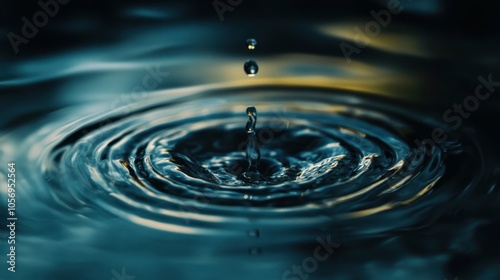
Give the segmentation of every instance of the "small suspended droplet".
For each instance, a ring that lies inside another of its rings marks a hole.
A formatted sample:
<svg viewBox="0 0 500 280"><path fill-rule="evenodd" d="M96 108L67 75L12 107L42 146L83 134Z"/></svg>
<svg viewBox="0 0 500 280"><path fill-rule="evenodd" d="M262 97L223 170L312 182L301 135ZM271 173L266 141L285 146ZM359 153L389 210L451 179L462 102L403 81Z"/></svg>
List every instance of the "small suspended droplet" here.
<svg viewBox="0 0 500 280"><path fill-rule="evenodd" d="M253 230L248 230L247 233L248 236L254 238L259 238L260 236L260 231L257 229Z"/></svg>
<svg viewBox="0 0 500 280"><path fill-rule="evenodd" d="M259 247L254 247L249 249L249 254L252 255L260 255L262 253L262 249Z"/></svg>
<svg viewBox="0 0 500 280"><path fill-rule="evenodd" d="M244 65L244 70L246 74L250 77L254 77L258 72L259 68L257 62L253 60L250 59L246 61Z"/></svg>
<svg viewBox="0 0 500 280"><path fill-rule="evenodd" d="M251 38L246 40L246 46L248 50L252 50L256 48L257 42L255 39Z"/></svg>

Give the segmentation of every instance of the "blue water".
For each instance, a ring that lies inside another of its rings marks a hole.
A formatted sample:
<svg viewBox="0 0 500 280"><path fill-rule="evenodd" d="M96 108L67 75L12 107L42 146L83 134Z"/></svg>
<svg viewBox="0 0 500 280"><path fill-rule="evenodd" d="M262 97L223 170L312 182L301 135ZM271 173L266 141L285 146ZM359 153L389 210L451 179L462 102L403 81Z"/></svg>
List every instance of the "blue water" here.
<svg viewBox="0 0 500 280"><path fill-rule="evenodd" d="M499 44L485 33L471 32L455 19L462 7L428 2L408 4L372 41L347 60L339 44L351 41L353 26L363 27L370 19L370 9L384 9L385 4L320 4L310 7L312 16L281 4L241 2L221 20L212 4L192 5L184 2L136 4L125 2L101 5L101 13L71 2L15 55L10 47L1 53L0 92L2 96L0 130L2 224L6 223L8 162L16 162L16 273L8 272L8 231L2 230L1 279L266 279L498 279L498 180L499 170L496 126L498 99L492 93L465 116L456 112L444 117L448 109L474 95L480 77L497 79L495 53L482 48ZM252 78L244 65L248 59L259 65ZM15 18L4 28L18 32L23 23ZM249 106L256 107L258 121L253 120ZM435 26L440 18L449 20L449 25ZM33 14L16 6L12 13ZM267 20L252 20L259 15Z"/></svg>

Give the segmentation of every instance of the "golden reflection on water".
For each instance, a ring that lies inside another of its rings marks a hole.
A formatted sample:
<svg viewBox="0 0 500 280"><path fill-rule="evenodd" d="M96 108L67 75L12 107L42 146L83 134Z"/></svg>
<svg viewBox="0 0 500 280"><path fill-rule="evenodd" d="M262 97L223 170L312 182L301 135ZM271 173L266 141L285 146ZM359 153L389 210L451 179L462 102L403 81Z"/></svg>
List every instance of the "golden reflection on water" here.
<svg viewBox="0 0 500 280"><path fill-rule="evenodd" d="M418 87L418 80L410 75L391 69L360 62L347 63L344 58L336 58L312 55L292 54L280 56L272 59L260 59L261 70L259 74L251 78L245 76L240 62L223 63L215 73L207 73L208 76L214 75L212 82L222 77L229 82L226 86L243 87L276 86L295 87L307 87L356 92L366 94L371 94L394 98L408 98L412 100L417 99L419 95L414 94L409 90L405 90L403 95L401 89L408 89ZM302 67L304 71L300 72Z"/></svg>
<svg viewBox="0 0 500 280"><path fill-rule="evenodd" d="M363 29L366 23L358 22L353 22L351 23L345 23L322 26L319 28L319 32L325 35L341 39L354 46L357 47L356 43L360 44L364 44L363 38L368 38L367 47L373 48L392 53L416 56L421 57L431 57L429 50L426 47L426 43L420 38L418 38L413 35L391 32L392 31L382 29L380 33L376 36L367 36ZM353 29L357 26L363 33L363 35L358 35L360 34Z"/></svg>
<svg viewBox="0 0 500 280"><path fill-rule="evenodd" d="M372 215L381 212L388 210L401 205L407 205L428 193L441 178L442 177L438 177L419 192L412 197L406 200L398 202L393 202L389 203L369 209L353 212L346 215L349 218L359 218Z"/></svg>

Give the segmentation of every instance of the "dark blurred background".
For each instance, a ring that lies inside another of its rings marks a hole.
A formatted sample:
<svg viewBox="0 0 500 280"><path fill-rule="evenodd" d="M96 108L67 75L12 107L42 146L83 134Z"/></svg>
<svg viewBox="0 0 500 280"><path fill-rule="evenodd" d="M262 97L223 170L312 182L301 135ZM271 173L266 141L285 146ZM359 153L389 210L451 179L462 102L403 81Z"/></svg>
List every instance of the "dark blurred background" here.
<svg viewBox="0 0 500 280"><path fill-rule="evenodd" d="M30 76L36 76L39 72L21 67L24 63L72 52L84 53L98 50L112 57L115 49L129 39L148 32L163 42L183 41L178 47L200 57L223 53L225 55L241 55L240 42L249 35L259 39L259 54L265 56L292 53L319 55L327 57L343 57L339 43L354 37L353 26L362 27L373 19L369 11L386 9L388 1L373 0L369 1L231 1L238 4L223 13L224 21L220 18L214 5L217 1L91 1L70 0L67 4L59 5L60 10L28 43L19 45L20 52L16 55L6 35L11 32L21 35L22 17L27 17L31 21L33 15L41 9L37 1L23 1L5 0L0 14L2 36L0 58L0 88L3 100L1 110L12 110L12 104L28 101L29 97L43 95L48 99L56 89L52 79L42 79L35 83L14 83L9 81ZM397 87L397 96L402 97L411 93L428 106L447 108L474 92L478 76L492 74L494 79L500 80L498 67L499 57L499 28L497 16L500 11L500 4L495 1L415 1L403 0L399 3L404 8L402 12L392 16L391 21L362 53L352 55L354 59L382 68L390 66L418 78L418 83L411 83L406 87ZM469 119L474 122L478 118L477 126L482 126L485 120L494 119L499 100L496 93L489 100L481 104L478 112ZM344 38L339 37L340 32L334 32L334 36L326 37L318 31L321 26L341 26ZM193 84L193 80L185 81L179 79L177 84L173 82L162 86L171 87ZM61 66L52 64L39 70L49 74ZM392 48L379 48L374 42L379 39ZM164 48L163 52L175 56L178 49ZM409 45L415 46L415 51L404 49ZM389 43L383 36L394 35ZM191 74L196 75L197 69L191 68ZM226 0L217 2L229 5Z"/></svg>
<svg viewBox="0 0 500 280"><path fill-rule="evenodd" d="M298 1L230 0L188 1L70 0L65 4L58 4L58 11L24 43L20 43L17 52L8 37L23 35L23 16L33 23L33 15L43 10L39 3L58 3L54 0L28 1L3 0L0 12L0 132L21 127L62 108L87 104L96 104L96 111L110 111L115 104L127 105L138 100L132 89L141 83L148 67L157 67L170 75L140 98L146 98L149 92L188 87L225 84L230 87L265 86L311 87L390 99L396 105L404 105L442 121L444 113L475 95L480 76L500 83L500 2L482 0L468 1L400 0L402 12L391 15L391 19L366 46L358 47L355 27L363 28L374 19L371 13L386 10L390 1L375 0L359 1ZM500 135L498 128L500 101L500 86L491 86L491 95L461 120L467 123L459 128L477 136L478 141L492 158L498 158ZM255 78L248 78L243 71L243 62L250 57L259 62L260 72ZM250 52L245 49L244 41L251 37L258 39L257 50ZM355 47L358 52L346 59L341 45ZM452 268L459 270L469 259L458 257ZM210 252L202 251L204 241L196 239L192 245L210 257ZM497 163L493 162L495 175L500 175ZM169 262L182 271L182 263ZM467 207L481 203L479 199ZM101 248L107 246L95 241ZM73 120L68 112L68 122ZM421 248L411 248L420 253ZM111 268L103 266L106 273Z"/></svg>
<svg viewBox="0 0 500 280"><path fill-rule="evenodd" d="M75 58L120 61L135 61L160 54L168 58L188 57L174 69L172 78L162 84L161 88L171 88L197 84L235 80L225 75L211 75L204 72L209 68L215 71L226 62L216 56L242 57L241 45L245 38L252 36L259 39L259 56L269 57L292 53L341 59L325 63L336 67L341 64L342 72L357 71L352 64L346 64L339 44L344 41L354 46L354 26L364 27L372 18L369 12L387 9L388 1L373 0L369 1L231 1L237 4L220 17L215 6L228 5L228 1L85 1L73 0L59 6L59 10L27 44L20 44L17 55L6 36L11 32L22 35L22 16L32 21L33 15L41 9L37 1L24 1L6 0L0 12L1 31L0 76L1 111L10 118L34 118L40 113L76 102L107 100L113 94L108 81L96 81L96 76L113 72L113 83L118 84L130 77L115 76L124 69L98 69L67 74L64 70L75 66ZM386 80L377 93L385 92L392 97L414 105L419 104L421 109L440 115L455 103L461 104L465 97L473 94L478 82L477 77L491 74L493 81L500 80L499 61L500 40L498 18L500 4L496 1L417 1L401 0L400 5L405 9L400 13L392 16L391 20L361 53L352 55L352 59L374 67ZM500 139L496 123L500 99L495 91L468 119L476 127L493 137L495 143ZM140 52L120 53L119 48L134 49L130 41L142 46L155 39L166 46ZM82 89L77 94L78 98L60 98L61 92L67 91L68 82L79 81L77 86L93 84L95 88ZM354 75L350 81L355 85L366 78ZM215 61L203 66L204 58L211 58ZM102 89L106 94L94 94L96 88ZM334 71L325 75L331 77L339 73ZM391 72L404 75L391 78ZM140 73L133 72L132 76L142 77ZM384 74L385 68L391 68L388 74ZM5 116L0 123L7 124Z"/></svg>

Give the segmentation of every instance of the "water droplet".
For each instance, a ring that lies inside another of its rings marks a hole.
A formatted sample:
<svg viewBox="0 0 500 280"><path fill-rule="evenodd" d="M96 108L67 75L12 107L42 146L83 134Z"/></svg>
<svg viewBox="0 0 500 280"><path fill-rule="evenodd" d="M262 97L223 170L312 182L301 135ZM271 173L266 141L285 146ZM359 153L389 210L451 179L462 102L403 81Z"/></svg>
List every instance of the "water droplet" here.
<svg viewBox="0 0 500 280"><path fill-rule="evenodd" d="M253 60L250 59L246 61L244 65L244 70L246 74L250 77L254 77L258 72L259 68L257 62L256 62Z"/></svg>
<svg viewBox="0 0 500 280"><path fill-rule="evenodd" d="M255 39L251 38L246 40L246 46L248 50L252 50L256 48L257 42Z"/></svg>
<svg viewBox="0 0 500 280"><path fill-rule="evenodd" d="M257 229L253 230L248 230L247 233L248 236L254 238L259 238L260 236L260 231Z"/></svg>
<svg viewBox="0 0 500 280"><path fill-rule="evenodd" d="M257 120L257 111L255 107L251 106L247 108L246 112L249 118L246 126L247 136L247 140L246 157L248 161L248 168L247 172L254 173L258 173L257 169L260 159L260 151L258 146L257 139L255 131L255 128ZM254 175L250 177L255 177Z"/></svg>
<svg viewBox="0 0 500 280"><path fill-rule="evenodd" d="M252 255L257 255L262 253L262 249L259 247L254 247L249 249L249 254Z"/></svg>
<svg viewBox="0 0 500 280"><path fill-rule="evenodd" d="M255 132L255 127L257 119L257 111L255 107L251 106L249 107L247 107L246 112L249 117L249 119L246 125L246 129L247 133L250 133Z"/></svg>

